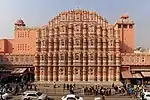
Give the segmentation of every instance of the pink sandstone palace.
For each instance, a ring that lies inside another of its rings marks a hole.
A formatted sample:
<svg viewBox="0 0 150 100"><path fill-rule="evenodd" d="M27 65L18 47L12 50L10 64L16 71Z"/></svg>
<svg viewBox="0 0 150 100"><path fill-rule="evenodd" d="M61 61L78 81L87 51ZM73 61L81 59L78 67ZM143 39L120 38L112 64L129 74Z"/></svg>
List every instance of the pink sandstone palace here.
<svg viewBox="0 0 150 100"><path fill-rule="evenodd" d="M80 9L76 9L74 10L62 12L55 17L49 21L47 25L41 27L33 28L26 27L26 26L23 20L18 20L15 24L14 35L14 39L0 39L0 66L10 69L15 69L17 68L22 69L26 68L34 73L34 77L35 81L47 81L51 82L53 81L57 81L90 82L96 81L97 82L105 82L103 81L113 82L120 81L122 77L126 79L133 78L143 78L150 77L150 54L146 53L134 53L134 23L127 14L122 15L114 24L109 24L107 20L103 17L98 14L98 13Z"/></svg>

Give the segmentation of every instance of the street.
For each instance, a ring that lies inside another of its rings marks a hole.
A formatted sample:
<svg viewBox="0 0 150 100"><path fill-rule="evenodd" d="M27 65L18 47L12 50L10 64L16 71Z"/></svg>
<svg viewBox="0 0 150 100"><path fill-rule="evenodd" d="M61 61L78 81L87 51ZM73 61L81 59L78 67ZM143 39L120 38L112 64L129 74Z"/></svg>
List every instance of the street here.
<svg viewBox="0 0 150 100"><path fill-rule="evenodd" d="M135 99L130 97L124 96L126 97L121 96L123 97L113 96L115 97L106 97L106 100L137 100L139 99ZM53 100L61 100L61 97L63 96L48 96ZM94 100L94 96L86 96L82 98L85 100ZM17 96L12 96L14 97L10 100L21 100L20 97L21 99L21 95Z"/></svg>
<svg viewBox="0 0 150 100"><path fill-rule="evenodd" d="M39 91L47 95L50 99L51 100L61 100L62 95L63 96L65 96L70 93L69 92L67 89L63 90L63 85L59 85L58 87L54 89L51 84L50 86L49 84L49 88L47 85L47 87L43 87L42 85L42 87L38 87L37 91ZM106 96L106 100L139 100L137 99L132 98L134 97L128 96L124 96L121 94L115 94L111 93L113 94L109 96ZM74 91L76 95L83 97L84 100L94 100L95 97L99 97L94 95L95 94L89 95L84 95L83 90L78 87L82 87L77 85L76 85L76 89ZM21 100L22 93L20 93L20 94L16 96L17 95L12 95L10 99L8 100ZM14 84L10 84L11 87L15 86Z"/></svg>

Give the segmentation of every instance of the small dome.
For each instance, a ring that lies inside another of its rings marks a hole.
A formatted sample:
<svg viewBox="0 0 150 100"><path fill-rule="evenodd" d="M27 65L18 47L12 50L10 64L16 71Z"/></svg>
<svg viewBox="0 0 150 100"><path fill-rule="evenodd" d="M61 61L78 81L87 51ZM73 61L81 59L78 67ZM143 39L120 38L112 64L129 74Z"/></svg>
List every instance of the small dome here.
<svg viewBox="0 0 150 100"><path fill-rule="evenodd" d="M24 21L20 19L21 20L17 20L15 24L15 25L24 26L25 26L25 25Z"/></svg>
<svg viewBox="0 0 150 100"><path fill-rule="evenodd" d="M122 15L121 14L120 18L129 18L129 15L126 13Z"/></svg>

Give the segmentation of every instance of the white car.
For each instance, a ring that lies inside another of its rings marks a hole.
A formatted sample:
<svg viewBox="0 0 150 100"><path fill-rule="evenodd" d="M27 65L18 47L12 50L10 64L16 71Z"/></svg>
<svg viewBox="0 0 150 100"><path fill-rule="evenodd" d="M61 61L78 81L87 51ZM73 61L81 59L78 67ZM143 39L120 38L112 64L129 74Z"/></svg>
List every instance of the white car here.
<svg viewBox="0 0 150 100"><path fill-rule="evenodd" d="M25 91L23 94L22 98L20 99L25 100L47 100L48 99L47 95L40 92L34 91Z"/></svg>
<svg viewBox="0 0 150 100"><path fill-rule="evenodd" d="M1 99L4 100L8 99L9 95L8 93L0 92L0 99L1 100Z"/></svg>
<svg viewBox="0 0 150 100"><path fill-rule="evenodd" d="M101 98L99 97L95 97L94 100L101 100Z"/></svg>
<svg viewBox="0 0 150 100"><path fill-rule="evenodd" d="M140 100L150 100L150 92L144 92L142 93L140 95ZM142 94L145 95L143 97L145 98L142 98Z"/></svg>
<svg viewBox="0 0 150 100"><path fill-rule="evenodd" d="M68 94L70 95L64 96L60 99L63 100L83 100L83 98L81 97L79 97L73 94Z"/></svg>

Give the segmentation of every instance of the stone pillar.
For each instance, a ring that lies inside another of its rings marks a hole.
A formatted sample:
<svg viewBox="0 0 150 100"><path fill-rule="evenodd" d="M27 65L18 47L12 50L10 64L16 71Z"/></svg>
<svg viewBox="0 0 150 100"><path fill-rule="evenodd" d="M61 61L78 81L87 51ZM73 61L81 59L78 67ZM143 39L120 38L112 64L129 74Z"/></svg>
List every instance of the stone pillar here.
<svg viewBox="0 0 150 100"><path fill-rule="evenodd" d="M102 77L102 74L101 76L102 72L101 73L101 68L102 67L98 66L97 71L97 81L101 81Z"/></svg>
<svg viewBox="0 0 150 100"><path fill-rule="evenodd" d="M87 78L88 76L88 81L92 81L90 79L91 75L90 68L88 65L88 74Z"/></svg>
<svg viewBox="0 0 150 100"><path fill-rule="evenodd" d="M49 67L48 68L48 81L53 81L53 71L51 70L53 70L51 66Z"/></svg>
<svg viewBox="0 0 150 100"><path fill-rule="evenodd" d="M68 73L67 69L68 68L64 67L64 72L63 77L64 75L64 81L67 81L68 79L67 73Z"/></svg>
<svg viewBox="0 0 150 100"><path fill-rule="evenodd" d="M39 75L40 77L40 70L38 66L36 66L34 70L34 72L35 76L34 74L35 81L39 81L40 79Z"/></svg>
<svg viewBox="0 0 150 100"><path fill-rule="evenodd" d="M102 61L104 67L105 66L107 65L107 53L105 52L103 52L103 63Z"/></svg>
<svg viewBox="0 0 150 100"><path fill-rule="evenodd" d="M86 66L83 66L83 81L87 81L87 75Z"/></svg>
<svg viewBox="0 0 150 100"><path fill-rule="evenodd" d="M44 68L42 67L40 67L40 81L44 81Z"/></svg>
<svg viewBox="0 0 150 100"><path fill-rule="evenodd" d="M47 81L47 78L48 74L47 76L48 72L47 67L42 67L44 66L40 67L40 81Z"/></svg>
<svg viewBox="0 0 150 100"><path fill-rule="evenodd" d="M112 81L112 67L109 67L108 70L108 81Z"/></svg>
<svg viewBox="0 0 150 100"><path fill-rule="evenodd" d="M44 67L43 74L45 75L43 77L44 81L47 81L48 75L48 67Z"/></svg>
<svg viewBox="0 0 150 100"><path fill-rule="evenodd" d="M120 81L120 67L117 66L116 69L116 81Z"/></svg>
<svg viewBox="0 0 150 100"><path fill-rule="evenodd" d="M58 78L57 73L57 67L55 65L53 68L53 81L57 81L57 76Z"/></svg>
<svg viewBox="0 0 150 100"><path fill-rule="evenodd" d="M115 79L115 70L113 65L112 70L112 81L116 80Z"/></svg>
<svg viewBox="0 0 150 100"><path fill-rule="evenodd" d="M105 65L103 68L103 80L105 83L106 79L107 75L106 77L107 71Z"/></svg>
<svg viewBox="0 0 150 100"><path fill-rule="evenodd" d="M72 81L72 77L73 75L72 71L72 67L69 66L68 69L68 81Z"/></svg>
<svg viewBox="0 0 150 100"><path fill-rule="evenodd" d="M77 68L73 67L73 81L76 81L76 69Z"/></svg>

